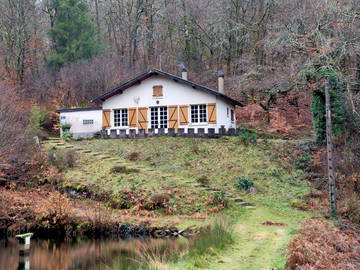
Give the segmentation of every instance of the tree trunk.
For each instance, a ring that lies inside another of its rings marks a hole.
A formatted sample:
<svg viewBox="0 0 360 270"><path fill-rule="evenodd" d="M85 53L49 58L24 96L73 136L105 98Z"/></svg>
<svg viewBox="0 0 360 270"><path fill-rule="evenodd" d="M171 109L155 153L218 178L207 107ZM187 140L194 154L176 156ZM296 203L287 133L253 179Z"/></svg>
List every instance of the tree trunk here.
<svg viewBox="0 0 360 270"><path fill-rule="evenodd" d="M336 196L336 182L334 174L333 155L333 151L332 130L331 109L331 105L329 89L329 82L326 83L325 90L326 115L326 125L327 147L327 155L328 177L328 185L329 199L330 209L329 213L331 217L336 217L337 213Z"/></svg>

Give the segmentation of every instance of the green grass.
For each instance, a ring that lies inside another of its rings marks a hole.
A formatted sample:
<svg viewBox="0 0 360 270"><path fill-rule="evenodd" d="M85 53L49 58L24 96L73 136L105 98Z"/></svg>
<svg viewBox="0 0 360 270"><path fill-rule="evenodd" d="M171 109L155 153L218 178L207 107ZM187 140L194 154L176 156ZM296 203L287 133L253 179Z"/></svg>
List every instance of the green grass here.
<svg viewBox="0 0 360 270"><path fill-rule="evenodd" d="M170 192L173 196L170 201L176 210L171 216L180 216L177 226L181 228L194 224L207 224L209 220L203 221L180 217L184 215L194 215L207 212L210 208L208 202L213 193L200 187L197 179L206 178L209 185L235 197L239 197L255 205L255 210L246 209L235 203L231 202L228 209L223 210L220 214L230 216L237 220L233 233L234 241L219 248L212 248L205 257L196 252L194 256L188 255L182 257L175 263L164 263L170 269L195 269L199 268L210 269L280 269L284 266L286 246L294 236L300 221L311 215L291 207L291 200L300 199L309 191L309 186L303 178L303 171L295 165L298 154L298 141L272 140L260 140L255 144L244 145L237 137L228 137L217 139L204 139L161 137L143 139L86 140L70 142L76 147L98 153L95 157L88 153L81 154L77 166L64 172L65 184L76 185L80 184L100 190L107 190L116 195L121 189L142 190L149 193ZM252 180L256 192L250 193L236 189L236 180L240 177ZM282 222L289 225L281 227L272 227L261 225L263 221ZM124 166L130 169L129 173L111 173L114 166ZM162 219L167 215L159 210L158 215L159 224L163 224ZM135 156L135 159L129 160L128 156ZM112 159L103 159L108 155Z"/></svg>

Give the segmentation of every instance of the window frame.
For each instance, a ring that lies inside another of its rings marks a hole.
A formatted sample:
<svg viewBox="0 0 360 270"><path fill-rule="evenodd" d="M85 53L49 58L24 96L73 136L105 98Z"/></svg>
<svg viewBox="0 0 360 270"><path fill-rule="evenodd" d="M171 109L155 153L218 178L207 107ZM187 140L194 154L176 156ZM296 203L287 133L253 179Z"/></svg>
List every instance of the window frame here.
<svg viewBox="0 0 360 270"><path fill-rule="evenodd" d="M207 124L208 122L208 109L207 104L194 104L190 105L190 123L195 124ZM196 117L193 117L193 113L196 113ZM201 105L201 109L200 107ZM205 114L204 112L205 110Z"/></svg>
<svg viewBox="0 0 360 270"><path fill-rule="evenodd" d="M168 111L168 107L166 106L158 106L154 107L150 107L150 125L151 129L168 128L168 118L169 116Z"/></svg>
<svg viewBox="0 0 360 270"><path fill-rule="evenodd" d="M93 125L94 123L94 119L83 119L83 125Z"/></svg>
<svg viewBox="0 0 360 270"><path fill-rule="evenodd" d="M231 109L231 122L235 122L235 113L234 109Z"/></svg>
<svg viewBox="0 0 360 270"><path fill-rule="evenodd" d="M118 109L113 109L113 119L114 127L128 127L129 115L128 108L120 108ZM126 111L126 115L125 113Z"/></svg>

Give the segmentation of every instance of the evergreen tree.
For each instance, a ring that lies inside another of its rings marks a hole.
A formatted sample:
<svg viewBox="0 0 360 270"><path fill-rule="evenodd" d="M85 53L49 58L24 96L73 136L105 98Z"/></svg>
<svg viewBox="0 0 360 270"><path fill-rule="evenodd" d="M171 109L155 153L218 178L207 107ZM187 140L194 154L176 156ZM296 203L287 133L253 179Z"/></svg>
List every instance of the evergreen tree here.
<svg viewBox="0 0 360 270"><path fill-rule="evenodd" d="M345 113L345 102L344 91L345 85L334 75L328 77L330 89L329 93L330 93L332 115L333 127L333 133L336 137L340 135L344 132L344 127L343 125L346 120ZM320 88L313 92L311 107L312 116L316 138L317 142L321 144L325 142L326 138L325 96L324 88Z"/></svg>
<svg viewBox="0 0 360 270"><path fill-rule="evenodd" d="M82 59L88 59L100 52L101 45L97 39L96 26L92 19L87 5L84 0L53 0L52 7L54 11L53 26L49 33L53 43L53 52L46 59L49 65L58 68L65 64Z"/></svg>

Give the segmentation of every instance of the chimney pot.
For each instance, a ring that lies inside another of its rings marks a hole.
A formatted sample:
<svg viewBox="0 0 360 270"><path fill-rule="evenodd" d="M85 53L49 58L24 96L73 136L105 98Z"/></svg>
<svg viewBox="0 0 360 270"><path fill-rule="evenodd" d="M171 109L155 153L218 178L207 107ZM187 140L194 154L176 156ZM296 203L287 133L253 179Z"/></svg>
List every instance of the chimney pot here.
<svg viewBox="0 0 360 270"><path fill-rule="evenodd" d="M218 72L218 89L219 93L224 94L225 94L224 91L224 77L225 75L223 71L221 70L219 71Z"/></svg>
<svg viewBox="0 0 360 270"><path fill-rule="evenodd" d="M187 70L185 66L183 66L182 69L182 78L183 80L187 80L187 74L188 76L187 71Z"/></svg>

